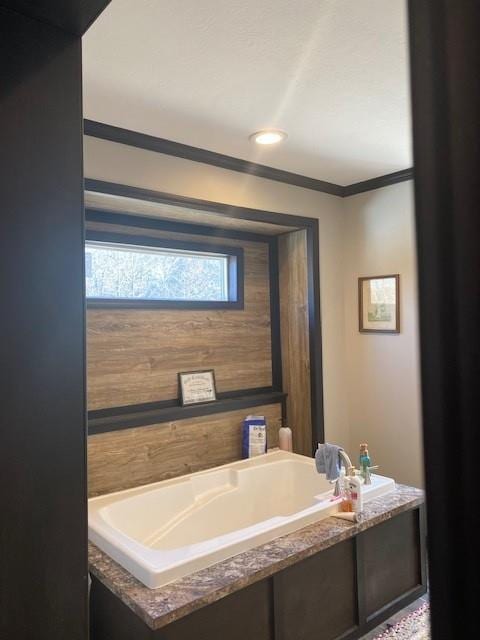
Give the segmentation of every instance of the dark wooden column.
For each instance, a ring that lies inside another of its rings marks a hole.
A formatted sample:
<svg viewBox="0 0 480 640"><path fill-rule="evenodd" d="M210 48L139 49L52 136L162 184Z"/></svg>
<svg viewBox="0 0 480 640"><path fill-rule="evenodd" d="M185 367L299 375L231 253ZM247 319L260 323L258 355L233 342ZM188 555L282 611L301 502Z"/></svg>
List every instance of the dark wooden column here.
<svg viewBox="0 0 480 640"><path fill-rule="evenodd" d="M434 639L477 636L477 619L479 582L477 533L479 524L477 504L479 460L480 324L480 41L480 3L476 0L409 0L415 165L416 215L419 281L424 432L431 587Z"/></svg>
<svg viewBox="0 0 480 640"><path fill-rule="evenodd" d="M2 304L0 316L0 386L1 392L0 473L0 637L21 640L86 640L88 632L87 583L87 554L85 378L83 243L83 179L82 156L81 33L107 2L0 2L0 288ZM39 20L28 15L30 6ZM75 14L75 5L84 7Z"/></svg>

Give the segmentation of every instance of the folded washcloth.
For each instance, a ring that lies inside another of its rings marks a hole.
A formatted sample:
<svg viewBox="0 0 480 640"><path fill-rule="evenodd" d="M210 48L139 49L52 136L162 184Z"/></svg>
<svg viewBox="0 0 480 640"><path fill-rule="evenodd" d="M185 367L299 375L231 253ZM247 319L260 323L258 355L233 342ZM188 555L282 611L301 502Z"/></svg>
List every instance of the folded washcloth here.
<svg viewBox="0 0 480 640"><path fill-rule="evenodd" d="M332 481L337 479L340 474L340 464L339 451L343 451L342 447L325 443L323 444L319 444L315 456L316 466L318 473L325 473L327 480Z"/></svg>

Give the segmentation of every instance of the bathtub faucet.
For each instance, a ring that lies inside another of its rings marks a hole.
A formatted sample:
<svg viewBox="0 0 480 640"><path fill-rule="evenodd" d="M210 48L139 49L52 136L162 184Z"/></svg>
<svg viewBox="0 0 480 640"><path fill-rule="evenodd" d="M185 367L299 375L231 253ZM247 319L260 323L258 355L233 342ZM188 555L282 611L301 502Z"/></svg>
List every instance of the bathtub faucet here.
<svg viewBox="0 0 480 640"><path fill-rule="evenodd" d="M341 462L345 468L345 472L347 476L355 476L355 468L352 463L347 453L343 450L339 450L339 455ZM340 486L339 479L331 481L335 483L334 496L339 496L341 491Z"/></svg>

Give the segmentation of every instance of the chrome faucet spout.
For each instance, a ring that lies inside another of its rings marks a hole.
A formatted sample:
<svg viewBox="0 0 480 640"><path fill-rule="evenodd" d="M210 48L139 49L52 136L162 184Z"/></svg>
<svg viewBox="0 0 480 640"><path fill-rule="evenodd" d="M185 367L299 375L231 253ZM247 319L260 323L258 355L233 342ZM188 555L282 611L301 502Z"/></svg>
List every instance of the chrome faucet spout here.
<svg viewBox="0 0 480 640"><path fill-rule="evenodd" d="M348 455L345 450L340 450L339 455L341 463L345 468L345 472L346 476L351 476L355 475L355 469ZM336 497L340 495L341 491L340 486L339 479L332 482L335 482L334 495Z"/></svg>
<svg viewBox="0 0 480 640"><path fill-rule="evenodd" d="M352 470L355 468L352 464L351 460L345 450L340 450L339 452L339 456L345 468L346 475L352 475Z"/></svg>

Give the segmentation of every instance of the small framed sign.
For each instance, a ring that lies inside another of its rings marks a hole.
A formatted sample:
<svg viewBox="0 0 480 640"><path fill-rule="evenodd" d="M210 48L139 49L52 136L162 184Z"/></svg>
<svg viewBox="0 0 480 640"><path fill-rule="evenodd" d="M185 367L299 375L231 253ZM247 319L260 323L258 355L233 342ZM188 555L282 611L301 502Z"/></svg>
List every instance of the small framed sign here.
<svg viewBox="0 0 480 640"><path fill-rule="evenodd" d="M182 406L212 402L217 400L216 388L214 370L202 370L198 371L182 372L178 374L180 402Z"/></svg>
<svg viewBox="0 0 480 640"><path fill-rule="evenodd" d="M400 333L400 313L399 294L400 276L396 274L373 277L362 277L358 279L359 315L359 332L364 333Z"/></svg>

